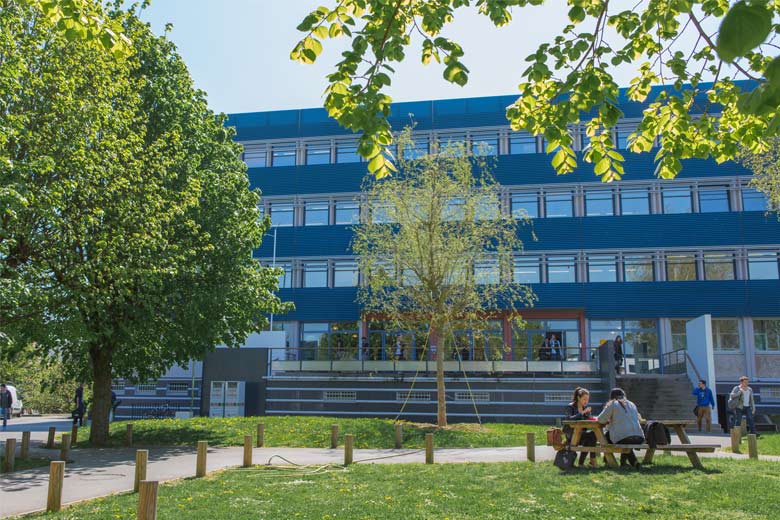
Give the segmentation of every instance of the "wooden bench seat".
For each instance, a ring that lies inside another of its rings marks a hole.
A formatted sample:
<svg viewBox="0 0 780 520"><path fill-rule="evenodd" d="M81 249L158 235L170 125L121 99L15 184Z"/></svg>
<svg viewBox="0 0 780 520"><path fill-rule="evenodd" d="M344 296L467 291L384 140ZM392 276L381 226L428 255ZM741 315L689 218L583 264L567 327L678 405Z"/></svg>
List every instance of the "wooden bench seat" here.
<svg viewBox="0 0 780 520"><path fill-rule="evenodd" d="M574 446L570 447L571 451L595 453L627 453L631 450L646 450L650 449L648 444L633 445L619 444L606 444L608 445L591 447L587 446ZM657 446L655 450L664 451L699 452L709 453L713 452L720 447L719 445L689 444L671 444L669 445Z"/></svg>

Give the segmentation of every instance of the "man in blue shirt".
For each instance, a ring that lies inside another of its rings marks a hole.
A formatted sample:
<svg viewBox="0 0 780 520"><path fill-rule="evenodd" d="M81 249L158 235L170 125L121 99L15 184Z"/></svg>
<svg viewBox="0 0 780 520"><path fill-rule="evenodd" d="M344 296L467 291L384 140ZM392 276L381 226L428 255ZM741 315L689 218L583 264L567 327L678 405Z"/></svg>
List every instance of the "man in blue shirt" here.
<svg viewBox="0 0 780 520"><path fill-rule="evenodd" d="M706 385L706 380L700 379L697 387L693 389L692 394L696 396L697 400L696 414L697 416L698 431L702 432L702 422L704 419L706 426L706 431L710 433L711 425L711 409L714 408L715 404L714 398L711 390Z"/></svg>

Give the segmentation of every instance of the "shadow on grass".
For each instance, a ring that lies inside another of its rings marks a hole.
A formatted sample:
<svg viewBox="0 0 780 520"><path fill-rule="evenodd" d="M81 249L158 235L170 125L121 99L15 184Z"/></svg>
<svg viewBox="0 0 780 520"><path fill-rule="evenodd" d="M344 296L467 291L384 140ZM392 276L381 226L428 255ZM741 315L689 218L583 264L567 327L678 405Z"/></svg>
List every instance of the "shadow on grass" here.
<svg viewBox="0 0 780 520"><path fill-rule="evenodd" d="M723 470L710 468L699 469L689 466L658 464L642 464L640 468L638 469L627 466L623 466L616 468L612 468L605 465L600 465L596 468L584 467L576 467L570 470L560 471L559 475L565 477L572 478L581 477L587 475L609 473L627 475L675 475L680 474L703 475L718 475L723 473Z"/></svg>

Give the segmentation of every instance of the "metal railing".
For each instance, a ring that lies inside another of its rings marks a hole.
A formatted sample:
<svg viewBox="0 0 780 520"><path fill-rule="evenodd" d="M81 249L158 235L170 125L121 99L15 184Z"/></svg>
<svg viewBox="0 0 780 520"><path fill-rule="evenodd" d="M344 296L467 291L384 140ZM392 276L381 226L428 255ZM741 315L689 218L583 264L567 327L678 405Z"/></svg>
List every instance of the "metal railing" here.
<svg viewBox="0 0 780 520"><path fill-rule="evenodd" d="M669 374L688 374L689 370L692 370L695 375L696 379L694 383L701 379L702 379L701 374L690 356L685 349L680 349L662 354L662 362L663 372Z"/></svg>
<svg viewBox="0 0 780 520"><path fill-rule="evenodd" d="M154 401L145 403L132 403L130 407L131 409L131 419L135 420L146 419L159 419L174 418L176 413L180 411L191 411L192 409L189 405L173 404L169 401Z"/></svg>

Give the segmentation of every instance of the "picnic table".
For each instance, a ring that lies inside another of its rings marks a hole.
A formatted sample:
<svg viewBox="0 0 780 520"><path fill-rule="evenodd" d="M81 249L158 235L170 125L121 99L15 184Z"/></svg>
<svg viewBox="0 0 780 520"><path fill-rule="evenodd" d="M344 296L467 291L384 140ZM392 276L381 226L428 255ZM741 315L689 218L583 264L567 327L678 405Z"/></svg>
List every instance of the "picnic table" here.
<svg viewBox="0 0 780 520"><path fill-rule="evenodd" d="M602 453L608 465L617 468L618 464L614 453L624 454L633 449L646 449L643 463L647 464L652 462L655 451L678 451L685 452L694 468L703 469L698 453L707 452L711 453L721 446L714 444L692 444L684 429L693 421L671 420L655 421L662 423L675 432L681 444L674 444L662 445L652 448L647 444L628 445L624 444L612 444L608 442L603 430L604 426L594 420L566 420L561 423L569 426L573 429L570 448L573 452L589 452ZM596 436L597 446L592 447L584 446L578 446L582 433L587 430L592 430Z"/></svg>

